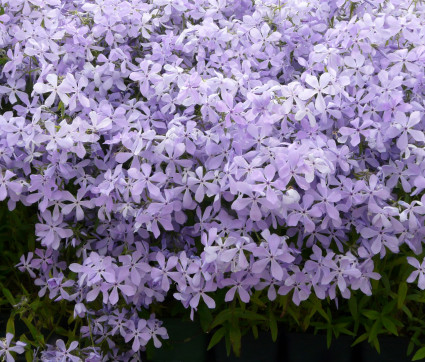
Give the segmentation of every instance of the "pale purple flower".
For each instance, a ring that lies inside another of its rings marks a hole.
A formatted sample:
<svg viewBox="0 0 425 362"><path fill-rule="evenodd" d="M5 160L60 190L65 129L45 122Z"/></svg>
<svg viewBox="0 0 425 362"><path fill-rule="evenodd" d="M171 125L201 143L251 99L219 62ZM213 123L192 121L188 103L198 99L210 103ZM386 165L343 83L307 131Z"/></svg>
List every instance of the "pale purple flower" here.
<svg viewBox="0 0 425 362"><path fill-rule="evenodd" d="M146 345L150 339L151 335L149 331L146 327L147 323L145 319L140 319L134 323L133 319L128 322L127 327L128 331L125 336L125 342L127 343L133 340L132 347L133 351L135 352L139 351L140 347Z"/></svg>
<svg viewBox="0 0 425 362"><path fill-rule="evenodd" d="M283 295L287 295L291 291L293 291L292 301L297 305L298 305L303 301L307 299L311 293L311 282L307 276L304 272L300 271L298 267L295 267L294 273L285 279L284 285L281 286L278 291L278 294Z"/></svg>
<svg viewBox="0 0 425 362"><path fill-rule="evenodd" d="M36 224L36 235L40 238L42 245L53 248L55 250L59 248L61 240L71 237L73 234L72 230L66 227L68 225L63 222L63 217L61 214L56 217L51 214L50 211L44 211L42 215L44 222Z"/></svg>
<svg viewBox="0 0 425 362"><path fill-rule="evenodd" d="M242 302L247 303L249 302L250 298L247 288L251 285L252 281L250 277L246 277L246 274L242 272L233 273L229 279L225 279L221 282L223 286L232 286L228 291L225 296L225 301L228 302L233 300L236 292L237 292Z"/></svg>
<svg viewBox="0 0 425 362"><path fill-rule="evenodd" d="M329 73L323 73L318 80L317 77L307 74L305 80L308 85L312 87L312 89L306 89L300 93L299 98L302 100L307 100L315 96L316 96L315 104L315 108L320 112L324 112L326 104L323 95L332 93L332 89L328 86L331 80L331 77Z"/></svg>
<svg viewBox="0 0 425 362"><path fill-rule="evenodd" d="M295 260L295 257L291 253L286 243L285 239L275 234L271 234L267 229L261 233L266 242L252 250L254 256L258 257L258 260L253 263L251 270L255 273L260 273L268 266L270 266L270 272L273 278L280 281L283 279L284 273L284 269L281 265L285 263L288 264Z"/></svg>
<svg viewBox="0 0 425 362"><path fill-rule="evenodd" d="M86 195L87 191L85 188L81 188L77 193L76 197L69 192L65 191L61 194L61 200L66 201L70 201L70 204L65 204L62 208L62 214L67 215L75 209L75 213L77 221L83 220L84 216L84 212L82 207L87 208L93 208L94 206L91 200L82 200L85 195Z"/></svg>
<svg viewBox="0 0 425 362"><path fill-rule="evenodd" d="M34 85L34 91L40 94L50 93L46 99L44 103L46 107L51 107L54 103L58 94L62 102L67 106L69 102L69 97L67 96L65 91L59 88L58 81L58 76L55 74L49 74L46 76L47 84L39 82Z"/></svg>
<svg viewBox="0 0 425 362"><path fill-rule="evenodd" d="M387 131L387 136L393 138L398 137L396 143L398 148L402 151L406 149L409 143L408 136L410 135L415 141L420 142L425 142L425 136L423 132L412 127L416 126L421 120L421 115L419 111L414 112L413 111L408 119L404 112L397 112L394 118L393 126Z"/></svg>
<svg viewBox="0 0 425 362"><path fill-rule="evenodd" d="M69 107L72 112L76 107L76 101L78 100L80 104L84 107L90 107L90 102L86 95L82 91L82 89L88 86L88 80L84 75L77 81L72 73L68 73L65 78L59 86L58 88L61 93L72 94L72 96L68 99L63 96L61 99L65 104L64 98L67 106L69 103Z"/></svg>
<svg viewBox="0 0 425 362"><path fill-rule="evenodd" d="M170 256L167 261L163 253L159 252L156 255L156 260L158 263L158 267L153 267L151 271L151 275L154 282L159 283L164 291L168 291L170 287L170 282L171 270L173 270L177 264L178 260L177 256Z"/></svg>
<svg viewBox="0 0 425 362"><path fill-rule="evenodd" d="M14 336L12 333L8 333L7 332L5 340L0 340L0 357L5 358L3 359L7 362L14 362L15 360L11 354L10 352L14 352L20 354L24 353L25 349L26 343L20 341L16 342L14 346L11 345L12 340Z"/></svg>
<svg viewBox="0 0 425 362"><path fill-rule="evenodd" d="M408 284L409 283L413 283L418 277L418 286L421 290L425 290L425 261L419 262L416 258L412 257L407 257L407 262L415 268L417 269L412 272L407 279Z"/></svg>

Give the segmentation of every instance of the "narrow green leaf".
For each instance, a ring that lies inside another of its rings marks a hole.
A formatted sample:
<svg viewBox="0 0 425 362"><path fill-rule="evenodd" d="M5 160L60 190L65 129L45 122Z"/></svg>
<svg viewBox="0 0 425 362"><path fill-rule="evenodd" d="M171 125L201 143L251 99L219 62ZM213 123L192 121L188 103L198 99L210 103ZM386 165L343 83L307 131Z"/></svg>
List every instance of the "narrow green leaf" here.
<svg viewBox="0 0 425 362"><path fill-rule="evenodd" d="M234 309L230 308L224 310L218 314L211 325L210 329L217 327L215 326L221 325L225 322L229 320L234 313Z"/></svg>
<svg viewBox="0 0 425 362"><path fill-rule="evenodd" d="M258 339L259 334L258 333L258 329L257 325L252 325L252 332L255 339Z"/></svg>
<svg viewBox="0 0 425 362"><path fill-rule="evenodd" d="M330 325L329 326L327 330L327 348L329 349L331 345L332 339L332 329Z"/></svg>
<svg viewBox="0 0 425 362"><path fill-rule="evenodd" d="M380 344L378 338L375 338L373 341L374 346L378 353L380 353Z"/></svg>
<svg viewBox="0 0 425 362"><path fill-rule="evenodd" d="M394 300L390 302L385 304L384 309L383 307L381 315L382 314L388 314L392 311L393 311L396 305L396 301Z"/></svg>
<svg viewBox="0 0 425 362"><path fill-rule="evenodd" d="M353 338L356 334L353 332L344 327L340 327L342 328L339 328L339 332L342 333L346 334L347 335L353 336Z"/></svg>
<svg viewBox="0 0 425 362"><path fill-rule="evenodd" d="M261 307L266 307L266 306L258 297L255 293L251 296L251 297L250 301L257 305Z"/></svg>
<svg viewBox="0 0 425 362"><path fill-rule="evenodd" d="M399 285L397 299L397 308L400 309L401 309L404 304L405 298L406 300L407 291L408 287L406 282L401 282Z"/></svg>
<svg viewBox="0 0 425 362"><path fill-rule="evenodd" d="M45 344L44 339L44 337L42 333L38 331L36 327L26 318L21 318L21 319L26 325L35 341L41 343L39 344L43 345Z"/></svg>
<svg viewBox="0 0 425 362"><path fill-rule="evenodd" d="M15 300L12 294L7 288L3 287L2 290L3 295L5 296L8 301L12 306L17 304L16 303Z"/></svg>
<svg viewBox="0 0 425 362"><path fill-rule="evenodd" d="M379 318L380 316L380 315L377 311L371 310L366 310L361 313L367 317L367 318L371 320L375 320Z"/></svg>
<svg viewBox="0 0 425 362"><path fill-rule="evenodd" d="M15 335L15 328L14 319L14 315L11 315L8 320L6 327L6 333L13 333L11 334Z"/></svg>
<svg viewBox="0 0 425 362"><path fill-rule="evenodd" d="M410 340L407 350L406 355L410 355L413 351L413 350L416 345L420 345L420 342L418 341L418 337L421 333L420 329L419 331L418 329L413 335Z"/></svg>
<svg viewBox="0 0 425 362"><path fill-rule="evenodd" d="M242 311L240 308L236 308L235 311L235 315L238 316L239 316L244 319L253 320L266 320L268 319L264 316L260 314L253 312L254 311L244 310Z"/></svg>
<svg viewBox="0 0 425 362"><path fill-rule="evenodd" d="M271 335L273 342L276 342L278 334L278 329L277 322L275 316L273 312L270 312L269 314L269 318Z"/></svg>
<svg viewBox="0 0 425 362"><path fill-rule="evenodd" d="M353 318L356 320L358 317L357 299L355 298L351 298L348 300L348 304L350 312L351 313Z"/></svg>
<svg viewBox="0 0 425 362"><path fill-rule="evenodd" d="M369 331L368 343L369 342L374 342L377 338L378 333L380 332L381 326L381 322L380 320L376 320L372 326L372 327Z"/></svg>
<svg viewBox="0 0 425 362"><path fill-rule="evenodd" d="M310 313L307 314L304 319L303 324L303 328L305 331L309 327L311 318L312 318L317 311L317 308L314 304L311 309Z"/></svg>
<svg viewBox="0 0 425 362"><path fill-rule="evenodd" d="M413 341L411 340L408 345L407 351L406 353L407 357L409 355L413 352L413 349L415 345Z"/></svg>
<svg viewBox="0 0 425 362"><path fill-rule="evenodd" d="M209 308L204 304L200 304L198 308L198 311L200 319L200 324L203 331L206 332L209 330L209 327L212 321L213 321L213 317L211 312Z"/></svg>
<svg viewBox="0 0 425 362"><path fill-rule="evenodd" d="M226 350L227 356L230 356L231 348L230 335L229 333L226 333L225 336Z"/></svg>
<svg viewBox="0 0 425 362"><path fill-rule="evenodd" d="M238 357L240 356L241 348L241 331L239 327L238 323L233 324L232 322L230 330L230 339L233 349L234 354Z"/></svg>
<svg viewBox="0 0 425 362"><path fill-rule="evenodd" d="M319 309L318 307L317 309L320 315L329 323L330 323L330 321L329 317L320 305Z"/></svg>
<svg viewBox="0 0 425 362"><path fill-rule="evenodd" d="M383 274L380 280L382 283L385 289L385 290L389 292L391 290L390 283L390 282L387 275Z"/></svg>
<svg viewBox="0 0 425 362"><path fill-rule="evenodd" d="M25 334L22 334L20 337L20 341L24 342L25 343L29 346L38 347L37 343L34 342L28 339Z"/></svg>
<svg viewBox="0 0 425 362"><path fill-rule="evenodd" d="M43 306L43 302L39 299L36 299L34 302L30 303L30 305L31 309L35 312L41 307Z"/></svg>
<svg viewBox="0 0 425 362"><path fill-rule="evenodd" d="M395 325L390 319L386 317L382 317L382 323L385 328L390 332L395 335L398 336L398 334L397 329Z"/></svg>
<svg viewBox="0 0 425 362"><path fill-rule="evenodd" d="M226 330L224 327L220 327L212 336L210 342L207 348L208 351L218 343L220 342L220 341L224 336L226 332Z"/></svg>
<svg viewBox="0 0 425 362"><path fill-rule="evenodd" d="M416 350L416 352L412 359L412 361L415 361L420 360L424 358L425 358L425 347L420 348L417 352Z"/></svg>
<svg viewBox="0 0 425 362"><path fill-rule="evenodd" d="M31 234L30 234L28 238L28 251L34 251L35 249L35 236Z"/></svg>
<svg viewBox="0 0 425 362"><path fill-rule="evenodd" d="M293 309L291 305L288 305L287 309L287 313L292 317L297 324L298 325L300 325L299 319L294 309Z"/></svg>
<svg viewBox="0 0 425 362"><path fill-rule="evenodd" d="M403 312L407 315L409 319L413 319L411 318L413 317L411 312L410 311L406 306L407 305L403 305L402 308L401 308Z"/></svg>
<svg viewBox="0 0 425 362"><path fill-rule="evenodd" d="M33 351L31 350L27 350L25 353L25 357L27 362L32 362L34 359Z"/></svg>

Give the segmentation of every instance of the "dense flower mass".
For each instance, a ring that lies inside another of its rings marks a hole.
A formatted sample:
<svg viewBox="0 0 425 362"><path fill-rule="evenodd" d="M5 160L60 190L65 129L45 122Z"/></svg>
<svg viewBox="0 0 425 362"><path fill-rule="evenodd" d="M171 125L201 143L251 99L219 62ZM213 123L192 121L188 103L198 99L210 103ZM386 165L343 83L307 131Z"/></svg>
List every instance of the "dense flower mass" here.
<svg viewBox="0 0 425 362"><path fill-rule="evenodd" d="M86 322L81 334L98 344L106 340L111 350L104 353L95 348L79 350L77 341L67 348L62 340L44 352L44 360L129 360L151 341L158 349L168 334L155 315L143 319L141 312L172 295L194 314L201 302L214 309L214 291L224 288L226 302L238 298L248 304L254 290L264 290L270 300L289 293L295 305L315 294L318 298L349 298L353 289L371 295L371 279L378 279L372 256L398 252L403 243L419 255L425 233L425 7L422 1L410 0L288 0L0 0L0 101L0 200L6 200L10 210L18 203L38 206L39 220L35 230L39 248L21 258L18 268L31 276L40 288L39 295L74 304L74 315ZM413 282L419 274L419 288L425 288L423 266L411 257L408 262L417 268L407 281Z"/></svg>

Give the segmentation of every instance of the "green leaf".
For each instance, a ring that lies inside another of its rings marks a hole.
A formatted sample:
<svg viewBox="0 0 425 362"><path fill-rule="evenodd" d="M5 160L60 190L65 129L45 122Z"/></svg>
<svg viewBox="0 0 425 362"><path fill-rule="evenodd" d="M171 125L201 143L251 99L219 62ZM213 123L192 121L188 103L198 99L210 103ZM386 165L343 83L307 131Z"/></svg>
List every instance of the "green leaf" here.
<svg viewBox="0 0 425 362"><path fill-rule="evenodd" d="M338 330L341 333L345 333L343 334L349 335L354 337L356 334L353 332L344 327L339 327Z"/></svg>
<svg viewBox="0 0 425 362"><path fill-rule="evenodd" d="M26 318L21 318L21 319L26 325L35 341L39 343L44 346L45 342L44 341L44 337L42 333L38 331L36 327Z"/></svg>
<svg viewBox="0 0 425 362"><path fill-rule="evenodd" d="M244 310L240 308L231 308L224 310L218 314L211 325L211 329L223 324L225 322L234 317L237 317L241 319L264 321L268 320L267 319L264 315L259 314L249 310Z"/></svg>
<svg viewBox="0 0 425 362"><path fill-rule="evenodd" d="M358 316L357 299L355 298L351 298L348 300L348 304L350 312L355 320L356 318L357 320Z"/></svg>
<svg viewBox="0 0 425 362"><path fill-rule="evenodd" d="M322 317L329 323L331 322L330 318L329 317L326 313L321 306L320 304L320 307L317 308L317 310Z"/></svg>
<svg viewBox="0 0 425 362"><path fill-rule="evenodd" d="M252 325L252 332L255 339L258 339L259 334L258 333L258 329L257 325Z"/></svg>
<svg viewBox="0 0 425 362"><path fill-rule="evenodd" d="M12 306L16 305L15 299L14 298L12 294L7 288L3 287L2 290L3 295L5 296L8 301Z"/></svg>
<svg viewBox="0 0 425 362"><path fill-rule="evenodd" d="M310 313L308 313L305 317L303 322L303 326L302 326L305 331L306 331L310 324L310 321L313 315L317 312L317 309L314 305L311 309Z"/></svg>
<svg viewBox="0 0 425 362"><path fill-rule="evenodd" d="M25 357L27 362L32 362L34 359L33 351L31 350L27 350L25 353Z"/></svg>
<svg viewBox="0 0 425 362"><path fill-rule="evenodd" d="M27 338L25 334L22 334L20 337L20 341L24 342L25 343L29 346L37 347L37 344Z"/></svg>
<svg viewBox="0 0 425 362"><path fill-rule="evenodd" d="M406 300L407 291L408 287L406 282L401 282L398 289L397 302L397 308L400 309L401 309L404 304L405 298Z"/></svg>
<svg viewBox="0 0 425 362"><path fill-rule="evenodd" d="M377 311L371 310L366 310L361 313L367 317L367 318L371 320L375 320L379 318L380 316L380 315Z"/></svg>
<svg viewBox="0 0 425 362"><path fill-rule="evenodd" d="M6 327L6 333L13 333L11 334L15 335L15 330L14 319L14 315L11 315L8 320Z"/></svg>
<svg viewBox="0 0 425 362"><path fill-rule="evenodd" d="M266 305L260 300L256 294L255 292L251 297L250 301L257 305L261 307L266 307Z"/></svg>
<svg viewBox="0 0 425 362"><path fill-rule="evenodd" d="M381 327L381 322L380 320L376 320L369 331L368 343L369 342L374 342L375 344L375 340L377 339L378 332L379 334Z"/></svg>
<svg viewBox="0 0 425 362"><path fill-rule="evenodd" d="M389 279L387 275L383 274L381 279L380 280L382 283L385 289L385 290L389 292L391 290L390 283Z"/></svg>
<svg viewBox="0 0 425 362"><path fill-rule="evenodd" d="M286 310L289 315L291 315L291 316L297 324L298 325L300 325L299 319L296 313L296 312L292 306L293 305L288 305L287 310Z"/></svg>
<svg viewBox="0 0 425 362"><path fill-rule="evenodd" d="M375 338L373 341L374 346L378 353L380 353L380 344L378 338Z"/></svg>
<svg viewBox="0 0 425 362"><path fill-rule="evenodd" d="M389 318L384 316L381 320L383 325L388 331L397 336L398 336L398 334L397 329L395 325Z"/></svg>
<svg viewBox="0 0 425 362"><path fill-rule="evenodd" d="M407 315L409 319L413 319L411 318L413 317L411 312L410 311L406 306L407 305L403 305L402 308L403 312Z"/></svg>
<svg viewBox="0 0 425 362"><path fill-rule="evenodd" d="M411 340L408 345L408 346L407 350L406 355L410 355L413 351L413 349L415 345L414 341Z"/></svg>
<svg viewBox="0 0 425 362"><path fill-rule="evenodd" d="M229 308L224 310L218 314L211 325L210 329L214 328L219 325L223 325L222 324L230 319L234 313L234 309L233 308Z"/></svg>
<svg viewBox="0 0 425 362"><path fill-rule="evenodd" d="M327 331L327 348L329 349L331 345L332 339L332 328L329 324Z"/></svg>
<svg viewBox="0 0 425 362"><path fill-rule="evenodd" d="M59 326L56 326L54 332L60 335L68 337L69 336L69 332L64 328Z"/></svg>
<svg viewBox="0 0 425 362"><path fill-rule="evenodd" d="M200 323L201 327L204 332L207 332L211 323L213 319L213 317L210 310L209 309L205 304L200 304L199 308L198 306L198 311L200 319Z"/></svg>
<svg viewBox="0 0 425 362"><path fill-rule="evenodd" d="M253 312L254 311L244 310L243 311L239 308L236 308L235 311L235 315L238 316L243 319L254 320L267 320L267 318L263 315Z"/></svg>
<svg viewBox="0 0 425 362"><path fill-rule="evenodd" d="M412 359L412 361L415 361L420 360L424 358L425 358L425 347L420 348L417 352L416 350L416 352Z"/></svg>
<svg viewBox="0 0 425 362"><path fill-rule="evenodd" d="M237 322L231 324L230 331L230 339L233 349L234 354L238 357L240 356L241 348L241 331L239 326Z"/></svg>
<svg viewBox="0 0 425 362"><path fill-rule="evenodd" d="M420 329L419 331L418 329L413 335L410 340L407 350L406 355L410 355L412 353L415 346L416 345L420 345L420 342L418 341L418 337L421 333Z"/></svg>
<svg viewBox="0 0 425 362"><path fill-rule="evenodd" d="M222 327L215 332L211 338L210 342L207 348L208 351L218 343L220 342L220 341L224 336L226 332L226 328Z"/></svg>
<svg viewBox="0 0 425 362"><path fill-rule="evenodd" d="M35 236L31 234L28 237L28 251L34 251L35 249Z"/></svg>
<svg viewBox="0 0 425 362"><path fill-rule="evenodd" d="M270 329L273 342L276 342L278 335L278 328L276 319L274 313L270 311L269 316Z"/></svg>
<svg viewBox="0 0 425 362"><path fill-rule="evenodd" d="M385 304L384 309L383 307L381 315L382 314L389 314L394 309L396 305L396 301L394 300L393 300L390 302Z"/></svg>
<svg viewBox="0 0 425 362"><path fill-rule="evenodd" d="M231 348L230 336L229 333L226 333L225 336L226 350L227 356L230 356Z"/></svg>

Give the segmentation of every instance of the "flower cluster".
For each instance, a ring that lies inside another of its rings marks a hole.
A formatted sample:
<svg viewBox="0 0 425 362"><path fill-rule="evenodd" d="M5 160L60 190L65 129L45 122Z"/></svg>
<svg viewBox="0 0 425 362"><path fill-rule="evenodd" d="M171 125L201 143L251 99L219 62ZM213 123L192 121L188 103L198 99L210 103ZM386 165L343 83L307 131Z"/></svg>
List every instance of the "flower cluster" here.
<svg viewBox="0 0 425 362"><path fill-rule="evenodd" d="M81 332L97 344L106 341L110 348L105 358L124 361L143 350L150 341L158 348L168 332L148 309L171 295L194 313L201 302L214 309L214 291L225 288L227 302L237 298L248 304L254 290L264 290L270 300L289 293L297 305L313 293L319 298L349 298L353 289L371 295L371 280L381 278L374 270L373 257L398 252L404 243L415 253L420 253L425 232L425 99L425 7L422 2L399 0L338 1L258 0L0 0L0 107L0 200L6 200L10 210L18 203L37 206L40 218L35 231L39 245L35 251L23 256L18 267L32 276L41 296L74 303L74 315L89 323ZM70 357L77 344L66 349L62 341L44 353Z"/></svg>
<svg viewBox="0 0 425 362"><path fill-rule="evenodd" d="M47 349L41 353L41 357L42 361L53 362L80 362L84 361L91 362L101 362L104 360L102 354L98 348L89 347L81 350L77 349L79 343L76 341L71 342L70 346L67 349L63 340L58 339L55 346L47 345Z"/></svg>

